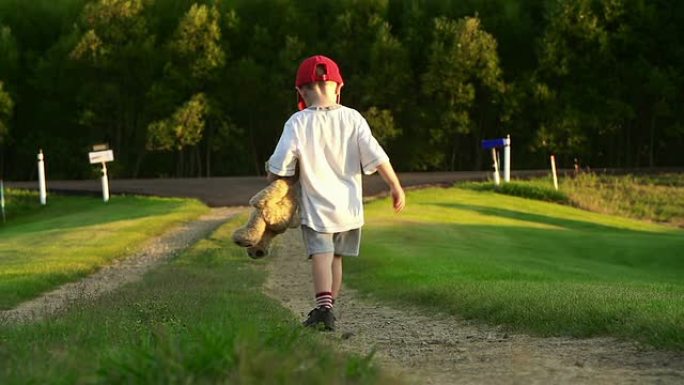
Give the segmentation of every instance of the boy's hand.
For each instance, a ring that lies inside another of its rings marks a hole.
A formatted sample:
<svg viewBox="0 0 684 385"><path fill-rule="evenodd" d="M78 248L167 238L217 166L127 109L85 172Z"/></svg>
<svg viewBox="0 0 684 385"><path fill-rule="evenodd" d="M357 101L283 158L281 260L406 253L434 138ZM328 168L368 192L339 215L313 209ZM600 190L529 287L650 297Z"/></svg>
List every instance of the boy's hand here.
<svg viewBox="0 0 684 385"><path fill-rule="evenodd" d="M393 207L396 213L402 211L405 205L405 195L398 178L391 165L388 161L379 165L377 170L385 182L390 188L390 192L392 197L393 203Z"/></svg>
<svg viewBox="0 0 684 385"><path fill-rule="evenodd" d="M400 185L399 187L395 187L391 188L390 192L392 197L394 210L398 213L398 212L402 211L405 206L405 194L402 187Z"/></svg>

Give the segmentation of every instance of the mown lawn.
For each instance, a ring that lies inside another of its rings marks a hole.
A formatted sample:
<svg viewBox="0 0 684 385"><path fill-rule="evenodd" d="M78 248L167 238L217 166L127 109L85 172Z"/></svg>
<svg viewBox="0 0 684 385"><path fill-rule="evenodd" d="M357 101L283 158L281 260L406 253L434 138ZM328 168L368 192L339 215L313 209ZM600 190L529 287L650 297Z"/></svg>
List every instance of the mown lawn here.
<svg viewBox="0 0 684 385"><path fill-rule="evenodd" d="M211 238L200 242L173 261L146 275L143 281L125 287L91 302L75 304L64 314L34 325L0 325L0 383L4 385L21 384L164 384L280 384L284 385L375 384L400 384L377 370L371 358L336 354L319 332L303 328L290 312L261 293L261 287L265 278L264 261L256 262L246 257L243 249L233 245L230 236L233 230L244 223L246 216L235 218L215 232Z"/></svg>
<svg viewBox="0 0 684 385"><path fill-rule="evenodd" d="M21 302L65 283L87 275L113 260L131 253L146 240L177 224L197 217L209 209L196 200L124 196L115 196L106 204L94 197L72 197L51 195L46 207L39 206L36 194L22 191L10 191L8 195L8 218L6 224L0 224L0 309L7 309L15 306Z"/></svg>
<svg viewBox="0 0 684 385"><path fill-rule="evenodd" d="M651 223L585 211L562 205L487 192L479 192L457 188L412 191L408 193L408 207L399 215L392 213L387 199L368 203L361 257L347 262L347 282L365 292L395 303L407 303L423 306L428 309L507 326L514 330L550 335L592 336L609 335L642 341L657 346L684 350L684 230Z"/></svg>

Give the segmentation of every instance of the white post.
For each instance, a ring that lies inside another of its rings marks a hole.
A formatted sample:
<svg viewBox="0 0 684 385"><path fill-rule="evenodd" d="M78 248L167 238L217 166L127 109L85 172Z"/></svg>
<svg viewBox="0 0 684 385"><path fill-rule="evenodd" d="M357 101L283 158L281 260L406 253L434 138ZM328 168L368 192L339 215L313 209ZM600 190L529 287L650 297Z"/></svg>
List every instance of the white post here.
<svg viewBox="0 0 684 385"><path fill-rule="evenodd" d="M498 162L497 157L497 152L495 148L492 148L491 150L493 162L494 170L494 174L493 172L494 177L495 185L500 185L500 179Z"/></svg>
<svg viewBox="0 0 684 385"><path fill-rule="evenodd" d="M505 142L504 149L504 181L509 183L510 179L510 150L511 142L510 135L507 135Z"/></svg>
<svg viewBox="0 0 684 385"><path fill-rule="evenodd" d="M41 148L39 152L37 157L38 161L38 176L39 180L40 202L42 205L46 205L46 199L47 195L46 190L45 169L44 164L44 156Z"/></svg>
<svg viewBox="0 0 684 385"><path fill-rule="evenodd" d="M3 222L4 224L6 222L5 209L5 205L4 188L4 184L2 179L0 179L0 207L2 212L2 216Z"/></svg>
<svg viewBox="0 0 684 385"><path fill-rule="evenodd" d="M554 186L555 190L559 190L558 183L556 168L555 156L551 154L550 158L552 171Z"/></svg>
<svg viewBox="0 0 684 385"><path fill-rule="evenodd" d="M108 202L109 198L109 191L108 180L106 164L105 162L102 162L102 178L101 176L102 188L103 200L104 202Z"/></svg>

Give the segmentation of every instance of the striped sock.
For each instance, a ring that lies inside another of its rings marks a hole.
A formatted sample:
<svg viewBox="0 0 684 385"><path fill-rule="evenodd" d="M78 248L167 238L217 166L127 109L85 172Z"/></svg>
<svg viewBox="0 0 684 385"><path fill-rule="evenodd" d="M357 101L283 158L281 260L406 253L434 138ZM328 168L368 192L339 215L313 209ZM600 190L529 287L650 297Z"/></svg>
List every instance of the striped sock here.
<svg viewBox="0 0 684 385"><path fill-rule="evenodd" d="M326 308L331 309L333 306L332 292L321 292L316 294L316 307L322 308Z"/></svg>

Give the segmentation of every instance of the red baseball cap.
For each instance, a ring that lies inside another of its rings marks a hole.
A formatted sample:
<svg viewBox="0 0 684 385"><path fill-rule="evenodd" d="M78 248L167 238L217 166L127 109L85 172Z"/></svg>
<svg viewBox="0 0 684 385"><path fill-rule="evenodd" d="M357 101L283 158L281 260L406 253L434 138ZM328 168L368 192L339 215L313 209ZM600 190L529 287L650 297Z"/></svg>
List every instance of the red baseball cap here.
<svg viewBox="0 0 684 385"><path fill-rule="evenodd" d="M308 58L303 61L298 68L295 85L298 88L306 84L319 81L332 81L342 85L344 84L338 65L331 59L322 55L317 55ZM298 106L299 110L305 109L306 105L300 94L298 94ZM320 65L324 68L324 73L320 75L316 72Z"/></svg>

